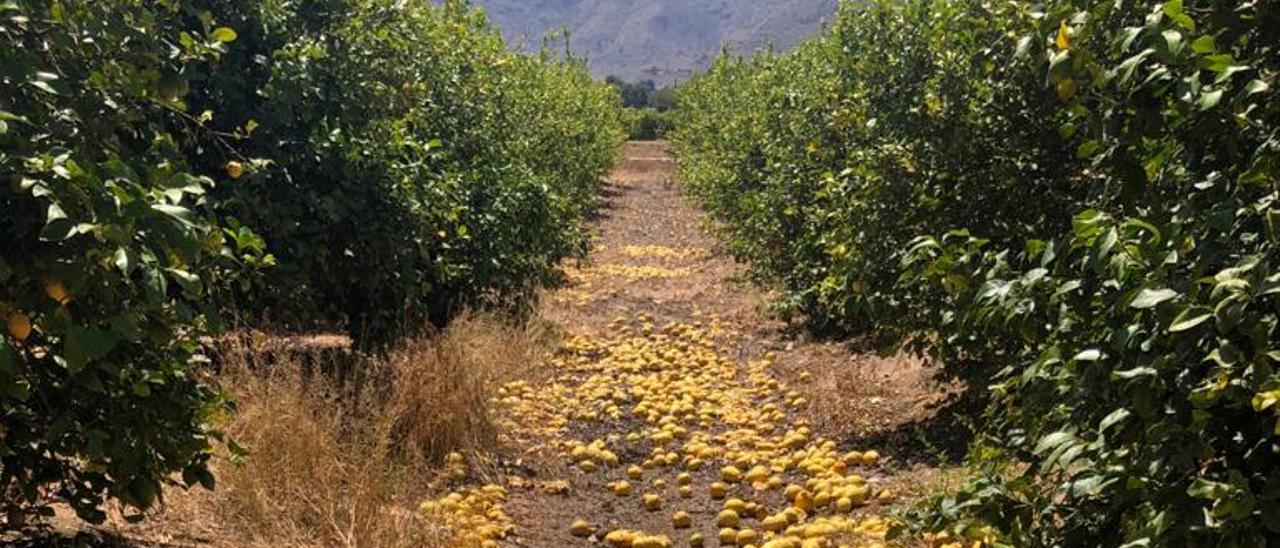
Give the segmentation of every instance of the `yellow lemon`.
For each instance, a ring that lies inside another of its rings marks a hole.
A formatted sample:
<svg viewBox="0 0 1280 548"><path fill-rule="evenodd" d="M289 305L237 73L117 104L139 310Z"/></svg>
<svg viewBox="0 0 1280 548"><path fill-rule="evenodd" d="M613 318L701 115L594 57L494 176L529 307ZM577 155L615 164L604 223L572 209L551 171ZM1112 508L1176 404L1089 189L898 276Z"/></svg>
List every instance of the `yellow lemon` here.
<svg viewBox="0 0 1280 548"><path fill-rule="evenodd" d="M722 528L719 532L719 541L722 546L732 546L736 544L737 534L737 530L732 528Z"/></svg>
<svg viewBox="0 0 1280 548"><path fill-rule="evenodd" d="M730 465L721 469L720 474L721 480L728 483L736 483L742 480L742 472L735 466Z"/></svg>
<svg viewBox="0 0 1280 548"><path fill-rule="evenodd" d="M661 508L661 499L659 495L650 493L642 496L642 501L645 508L650 511L655 511Z"/></svg>
<svg viewBox="0 0 1280 548"><path fill-rule="evenodd" d="M21 342L28 339L32 331L32 324L30 318L22 313L14 313L8 318L7 325L9 333L13 338Z"/></svg>
<svg viewBox="0 0 1280 548"><path fill-rule="evenodd" d="M610 546L617 548L627 548L632 546L636 536L634 532L622 530L615 530L606 535L605 539L605 543Z"/></svg>
<svg viewBox="0 0 1280 548"><path fill-rule="evenodd" d="M709 487L710 494L713 499L722 499L727 495L728 487L726 484L719 482L714 482Z"/></svg>
<svg viewBox="0 0 1280 548"><path fill-rule="evenodd" d="M851 511L853 507L853 503L851 499L847 497L842 497L837 500L835 506L837 512L843 513L847 513Z"/></svg>
<svg viewBox="0 0 1280 548"><path fill-rule="evenodd" d="M60 304L66 304L70 299L70 294L62 282L55 280L47 280L44 285L44 289L47 296Z"/></svg>
<svg viewBox="0 0 1280 548"><path fill-rule="evenodd" d="M727 508L718 514L716 520L716 526L723 528L737 528L740 524L740 517L738 513Z"/></svg>
<svg viewBox="0 0 1280 548"><path fill-rule="evenodd" d="M614 494L618 496L629 496L632 492L632 485L627 481L624 480L611 484L611 489Z"/></svg>
<svg viewBox="0 0 1280 548"><path fill-rule="evenodd" d="M724 504L724 509L733 511L739 514L741 514L745 512L747 508L746 502L737 498L730 498Z"/></svg>
<svg viewBox="0 0 1280 548"><path fill-rule="evenodd" d="M579 519L574 521L570 527L570 531L573 536L585 538L591 536L594 532L594 528L589 523L581 519Z"/></svg>
<svg viewBox="0 0 1280 548"><path fill-rule="evenodd" d="M638 538L633 541L632 548L672 548L672 543L666 536L651 536Z"/></svg>

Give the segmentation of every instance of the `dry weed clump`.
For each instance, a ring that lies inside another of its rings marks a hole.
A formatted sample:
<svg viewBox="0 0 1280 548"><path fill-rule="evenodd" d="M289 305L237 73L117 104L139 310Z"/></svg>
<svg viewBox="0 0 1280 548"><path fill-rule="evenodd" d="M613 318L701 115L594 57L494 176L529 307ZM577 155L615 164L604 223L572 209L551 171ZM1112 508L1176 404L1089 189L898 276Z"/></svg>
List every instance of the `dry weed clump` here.
<svg viewBox="0 0 1280 548"><path fill-rule="evenodd" d="M171 502L165 515L216 516L216 525L218 544L273 546L438 546L444 543L420 517L419 503L431 494L433 480L457 481L468 472L458 461L442 467L445 460L456 461L460 454L475 457L494 450L500 435L489 408L490 395L501 383L538 374L548 334L538 326L518 327L484 316L465 316L441 333L410 340L384 357L357 357L348 366L318 367L302 362L298 348L281 348L288 343L259 339L236 344L222 352L220 380L237 402L237 413L227 418L227 433L250 452L242 459L223 459L216 468L218 487L213 493L188 493Z"/></svg>

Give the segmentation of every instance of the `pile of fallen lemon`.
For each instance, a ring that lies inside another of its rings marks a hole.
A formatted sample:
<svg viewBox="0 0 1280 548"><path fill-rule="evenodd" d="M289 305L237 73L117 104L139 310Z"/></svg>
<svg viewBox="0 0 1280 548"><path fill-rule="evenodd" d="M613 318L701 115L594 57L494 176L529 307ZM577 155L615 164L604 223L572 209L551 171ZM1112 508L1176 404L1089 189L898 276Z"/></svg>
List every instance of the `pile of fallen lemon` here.
<svg viewBox="0 0 1280 548"><path fill-rule="evenodd" d="M682 260L695 260L702 257L707 253L696 248L688 247L674 247L658 245L631 245L620 248L621 254L636 259L659 259Z"/></svg>
<svg viewBox="0 0 1280 548"><path fill-rule="evenodd" d="M504 511L503 504L506 499L506 490L498 485L487 485L478 488L452 493L440 499L424 502L420 508L425 524L434 530L429 532L438 537L449 546L490 548L498 546L497 541L508 537L514 530L514 523Z"/></svg>
<svg viewBox="0 0 1280 548"><path fill-rule="evenodd" d="M507 414L505 427L527 442L551 443L579 473L598 477L608 495L633 502L639 511L670 513L670 529L651 531L604 527L585 517L563 525L569 536L598 541L612 547L651 548L710 545L769 548L805 548L882 545L891 521L869 514L896 499L873 475L881 456L875 451L840 451L835 442L816 437L805 420L793 412L808 402L771 373L774 359L771 355L743 364L730 358L701 322L658 327L642 317L637 328L615 321L616 335L601 340L578 336L567 340L554 364L560 372L554 383L535 389L521 382L503 387L498 404ZM464 516L491 515L493 520L454 519L491 541L495 532L509 533L509 520L492 506L470 509L463 494L448 509ZM596 439L576 439L571 432L600 433ZM707 513L706 500L721 507Z"/></svg>
<svg viewBox="0 0 1280 548"><path fill-rule="evenodd" d="M636 265L613 263L600 263L578 268L566 268L567 287L557 292L553 298L558 301L583 306L599 299L604 296L617 293L615 280L649 280L681 278L693 273L692 268L685 266ZM696 251L658 246L628 246L621 249L622 254L635 259L653 259L684 260L695 257Z"/></svg>

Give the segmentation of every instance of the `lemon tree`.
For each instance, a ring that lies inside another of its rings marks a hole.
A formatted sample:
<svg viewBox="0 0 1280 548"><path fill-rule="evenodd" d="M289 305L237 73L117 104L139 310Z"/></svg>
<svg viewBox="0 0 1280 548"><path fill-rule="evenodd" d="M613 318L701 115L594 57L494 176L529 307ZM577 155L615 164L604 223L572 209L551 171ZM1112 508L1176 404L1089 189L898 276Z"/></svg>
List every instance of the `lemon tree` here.
<svg viewBox="0 0 1280 548"><path fill-rule="evenodd" d="M436 5L367 0L300 5L248 2L236 5L237 53L208 77L213 86L192 90L190 100L197 109L223 113L213 124L219 131L242 135L236 146L253 166L236 184L219 190L217 197L224 212L261 232L280 264L262 289L244 296L242 310L280 326L346 328L361 346L381 346L429 322L443 324L463 307L522 308L537 287L554 280L559 259L583 252L587 239L583 220L594 203L595 187L614 160L623 137L616 93L591 79L581 61L545 54L529 56L510 53L482 13L462 1ZM208 160L212 169L228 159L216 154Z"/></svg>
<svg viewBox="0 0 1280 548"><path fill-rule="evenodd" d="M101 521L103 497L112 497L134 508L145 508L157 500L163 484L214 485L208 467L211 446L221 438L213 419L229 409L220 392L202 382L191 366L205 360L196 338L217 328L221 311L214 299L225 284L265 262L261 241L253 232L217 226L208 198L219 174L197 169L181 152L182 140L206 138L175 94L187 84L187 75L218 63L233 36L214 24L183 26L160 6L154 11L132 3L104 2L67 7L56 2L0 2L0 88L0 228L6 243L0 247L0 312L7 328L0 340L0 475L11 511L27 509L51 495L66 501L85 519ZM174 55L178 33L189 32L190 48ZM154 40L153 32L176 39L172 45Z"/></svg>
<svg viewBox="0 0 1280 548"><path fill-rule="evenodd" d="M1278 535L1277 348L1277 128L1277 12L1271 4L1185 1L998 3L960 0L943 2L845 3L830 32L789 54L723 59L683 89L675 144L688 186L724 224L734 252L751 261L756 277L783 290L779 308L816 328L930 354L991 399L990 418L976 443L980 472L969 487L935 501L917 524L956 538L1010 545L1263 545Z"/></svg>
<svg viewBox="0 0 1280 548"><path fill-rule="evenodd" d="M198 341L239 321L281 329L346 329L362 348L386 347L402 334L445 323L464 307L525 308L537 288L558 279L557 261L584 251L588 239L584 225L602 175L612 164L623 136L616 92L590 78L582 60L547 54L528 56L509 53L482 13L466 3L323 0L309 2L166 0L161 2L0 0L0 195L0 314L5 334L0 340L0 474L15 516L56 498L67 502L85 519L100 521L107 498L139 510L154 504L167 484L214 486L208 464L215 447L224 444L216 425L234 407L204 378L207 355Z"/></svg>

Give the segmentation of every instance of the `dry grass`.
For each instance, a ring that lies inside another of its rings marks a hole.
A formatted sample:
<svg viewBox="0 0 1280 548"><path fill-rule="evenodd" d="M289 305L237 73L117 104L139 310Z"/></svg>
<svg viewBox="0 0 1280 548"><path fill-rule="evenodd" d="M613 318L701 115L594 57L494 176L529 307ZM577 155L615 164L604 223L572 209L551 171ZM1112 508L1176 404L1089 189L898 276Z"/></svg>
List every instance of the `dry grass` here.
<svg viewBox="0 0 1280 548"><path fill-rule="evenodd" d="M191 537L221 545L414 547L439 545L418 518L418 504L431 493L439 462L449 453L460 452L476 463L497 448L499 434L488 399L500 382L537 375L548 345L546 332L536 327L515 327L487 317L469 316L436 336L413 339L383 358L358 358L342 382L335 381L333 372L317 373L297 359L297 349L283 349L270 342L247 343L224 351L221 381L232 393L239 407L225 430L251 452L239 465L227 460L217 464L218 489L211 493L191 493L172 497L167 509L146 528L170 534L176 529L197 530Z"/></svg>

